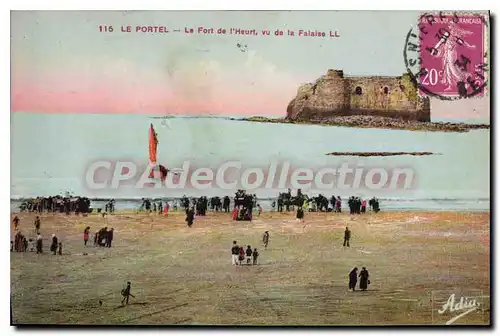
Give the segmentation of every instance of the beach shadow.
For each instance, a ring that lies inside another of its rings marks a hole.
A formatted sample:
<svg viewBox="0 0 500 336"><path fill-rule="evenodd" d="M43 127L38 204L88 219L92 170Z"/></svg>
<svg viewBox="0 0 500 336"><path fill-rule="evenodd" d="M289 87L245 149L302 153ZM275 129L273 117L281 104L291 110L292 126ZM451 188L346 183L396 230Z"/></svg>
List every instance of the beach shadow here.
<svg viewBox="0 0 500 336"><path fill-rule="evenodd" d="M187 318L185 319L171 323L174 324L180 324L188 322L191 322L192 320L192 318Z"/></svg>
<svg viewBox="0 0 500 336"><path fill-rule="evenodd" d="M145 317L147 317L162 313L166 311L179 308L188 305L188 303L183 303L185 304L181 304L163 309L154 312L141 315L119 322L122 323L126 323Z"/></svg>

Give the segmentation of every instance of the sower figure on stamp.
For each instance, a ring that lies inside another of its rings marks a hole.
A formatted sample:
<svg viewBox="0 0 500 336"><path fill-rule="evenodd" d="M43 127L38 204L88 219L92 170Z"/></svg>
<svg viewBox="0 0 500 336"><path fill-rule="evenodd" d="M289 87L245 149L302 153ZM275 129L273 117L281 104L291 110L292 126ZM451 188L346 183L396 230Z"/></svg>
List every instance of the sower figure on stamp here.
<svg viewBox="0 0 500 336"><path fill-rule="evenodd" d="M122 305L130 303L129 302L129 298L130 296L134 298L135 298L135 296L131 294L131 281L127 282L127 287L124 289L122 289L121 293L123 297L122 301L121 302Z"/></svg>
<svg viewBox="0 0 500 336"><path fill-rule="evenodd" d="M348 228L347 226L344 233L344 239L343 246L346 247L344 246L350 247L350 244L349 244L351 236L351 232Z"/></svg>

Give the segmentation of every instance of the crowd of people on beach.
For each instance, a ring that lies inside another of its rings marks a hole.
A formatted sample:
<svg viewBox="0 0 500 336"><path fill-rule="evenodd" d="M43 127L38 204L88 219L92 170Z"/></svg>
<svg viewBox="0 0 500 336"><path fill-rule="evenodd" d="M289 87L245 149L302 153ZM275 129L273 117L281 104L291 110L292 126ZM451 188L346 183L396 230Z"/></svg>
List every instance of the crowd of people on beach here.
<svg viewBox="0 0 500 336"><path fill-rule="evenodd" d="M285 193L279 193L277 200L272 202L272 208L277 210L279 212L285 212L294 211L295 207L300 208L304 211L311 212L329 212L342 213L342 198L339 196L332 195L330 199L321 194L317 196L311 197L302 193L301 189L297 189L297 195L293 196L290 189ZM350 196L347 202L350 210L350 214L358 214L365 213L368 209L367 204L367 200L356 196ZM373 197L368 202L368 204L375 213L380 211L380 204L377 198Z"/></svg>
<svg viewBox="0 0 500 336"><path fill-rule="evenodd" d="M238 246L237 241L233 241L233 245L231 249L232 261L232 265L240 265L238 266L247 265L258 265L258 259L259 253L255 247L252 251L252 247L249 245L247 245L246 249L242 246Z"/></svg>
<svg viewBox="0 0 500 336"><path fill-rule="evenodd" d="M40 232L41 221L38 215L34 222L34 229L33 233L36 238L27 238L25 234L22 233L19 226L20 220L18 216L15 216L12 221L13 223L15 234L13 239L10 243L10 252L35 252L38 254L43 254L43 237ZM51 240L50 251L55 255L57 254L62 255L62 243L56 235L57 234L52 234Z"/></svg>
<svg viewBox="0 0 500 336"><path fill-rule="evenodd" d="M299 189L296 196L292 196L290 188L287 193L280 193L279 197L272 205L274 211L276 204L278 212L292 211L296 208L296 220L304 221L305 212L342 212L342 200L340 196L332 196L329 200L321 194L310 198ZM56 196L52 197L39 197L23 201L21 211L35 212L40 213L47 212L76 213L91 213L90 200L84 197ZM208 197L190 198L184 196L179 203L173 201L172 206L176 211L179 207L184 209L188 227L192 227L196 216L205 216L208 210L229 213L231 206L231 200L228 196L207 198ZM30 238L22 233L19 227L19 217L15 216L13 220L14 229L16 233L11 244L11 252L35 252L39 254L43 253L43 238L40 232L41 228L41 221L38 215L33 224L35 238ZM247 194L244 190L238 190L233 199L231 218L236 221L251 221L254 215L261 216L262 208L258 202L256 195ZM237 241L233 241L231 252L232 265L239 266L259 265L259 250L249 245L238 245ZM368 201L356 196L350 196L347 201L350 215L367 213L368 206L376 213L380 210L378 199L373 198ZM355 291L359 279L359 289L365 291L370 283L368 272L364 266L358 276L358 269L356 266L349 274L349 290ZM111 248L114 237L114 229L106 226L93 233L93 246ZM159 200L142 199L142 204L139 210L143 210L160 214L167 216L171 202ZM50 253L62 255L62 242L55 234L51 236ZM115 212L115 200L111 199L106 202L104 212L98 209L103 218ZM347 226L344 232L343 247L350 247L351 232ZM84 246L87 246L91 236L90 232L91 228L87 226L83 233ZM265 231L262 237L262 244L267 251L270 237L269 231ZM123 303L128 303L130 295L130 282L127 287L122 293L124 297Z"/></svg>
<svg viewBox="0 0 500 336"><path fill-rule="evenodd" d="M91 212L90 205L90 199L86 197L74 196L69 196L55 195L57 196L39 197L26 199L21 202L20 209L21 212L36 212L40 213L45 212L56 212L69 214L70 213L79 213L86 214Z"/></svg>
<svg viewBox="0 0 500 336"><path fill-rule="evenodd" d="M109 231L107 227L105 227L95 232L94 237L94 246L106 247L111 248L112 242L114 238L114 230L112 227ZM87 226L84 231L84 245L87 246L87 243L89 239L90 230L90 226Z"/></svg>

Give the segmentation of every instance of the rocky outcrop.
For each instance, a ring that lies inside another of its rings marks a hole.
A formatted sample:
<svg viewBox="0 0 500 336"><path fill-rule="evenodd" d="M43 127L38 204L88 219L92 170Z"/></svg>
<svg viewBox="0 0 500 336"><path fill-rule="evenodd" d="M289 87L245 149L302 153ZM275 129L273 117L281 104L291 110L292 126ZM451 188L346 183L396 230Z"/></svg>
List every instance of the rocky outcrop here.
<svg viewBox="0 0 500 336"><path fill-rule="evenodd" d="M491 125L483 124L470 124L460 123L438 122L422 122L411 120L406 120L373 116L359 115L347 116L316 119L304 120L295 120L284 118L270 118L258 116L241 119L236 119L232 118L232 120L269 123L274 123L314 125L347 127L364 128L374 128L402 130L421 131L446 132L467 132L476 129L489 129Z"/></svg>
<svg viewBox="0 0 500 336"><path fill-rule="evenodd" d="M329 69L326 74L317 79L315 83L310 83L302 85L298 88L296 96L287 106L287 119L294 120L304 120L330 118L336 116L367 115L430 122L430 104L429 99L419 97L415 87L411 81L411 77L407 74L395 77L383 76L344 76L343 70L335 70Z"/></svg>
<svg viewBox="0 0 500 336"><path fill-rule="evenodd" d="M388 156L401 156L405 155L416 156L441 155L436 153L428 152L330 152L332 153L328 153L325 155L338 156L355 156L362 157L383 156L381 157Z"/></svg>

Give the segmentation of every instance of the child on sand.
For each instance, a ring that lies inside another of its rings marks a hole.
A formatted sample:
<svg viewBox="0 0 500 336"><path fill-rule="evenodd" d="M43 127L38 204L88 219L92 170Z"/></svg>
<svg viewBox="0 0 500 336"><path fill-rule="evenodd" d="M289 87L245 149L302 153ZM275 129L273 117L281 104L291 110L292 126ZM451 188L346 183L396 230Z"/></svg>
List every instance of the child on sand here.
<svg viewBox="0 0 500 336"><path fill-rule="evenodd" d="M244 262L245 256L245 252L243 247L240 247L239 249L239 253L238 257L239 265L242 265L243 260Z"/></svg>
<svg viewBox="0 0 500 336"><path fill-rule="evenodd" d="M252 255L253 253L250 245L248 245L246 251L246 261L247 265L250 265L252 262Z"/></svg>
<svg viewBox="0 0 500 336"><path fill-rule="evenodd" d="M91 227L87 226L84 231L84 244L86 247L89 238L89 234L90 228Z"/></svg>

